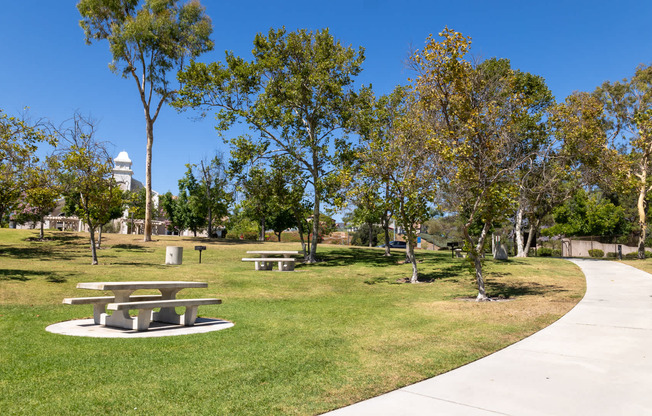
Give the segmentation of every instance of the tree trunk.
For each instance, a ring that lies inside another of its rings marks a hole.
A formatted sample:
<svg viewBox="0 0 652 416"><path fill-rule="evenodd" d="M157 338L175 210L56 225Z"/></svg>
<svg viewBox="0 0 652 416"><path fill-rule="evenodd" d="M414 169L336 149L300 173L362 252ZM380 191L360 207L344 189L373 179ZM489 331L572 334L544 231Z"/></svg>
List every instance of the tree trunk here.
<svg viewBox="0 0 652 416"><path fill-rule="evenodd" d="M530 223L528 239L524 248L525 256L528 256L535 234L538 229L538 226L540 221L538 218L534 223L532 222Z"/></svg>
<svg viewBox="0 0 652 416"><path fill-rule="evenodd" d="M44 239L44 218L41 218L40 225L40 230L39 239L42 240Z"/></svg>
<svg viewBox="0 0 652 416"><path fill-rule="evenodd" d="M369 222L367 223L368 227L368 247L373 247L373 223Z"/></svg>
<svg viewBox="0 0 652 416"><path fill-rule="evenodd" d="M515 236L517 252L516 257L527 257L527 253L524 249L523 232L522 226L523 224L523 207L520 202L516 213L515 224Z"/></svg>
<svg viewBox="0 0 652 416"><path fill-rule="evenodd" d="M90 238L92 257L92 265L96 265L98 264L96 248L95 241L95 228L89 225Z"/></svg>
<svg viewBox="0 0 652 416"><path fill-rule="evenodd" d="M645 259L645 242L647 235L647 229L646 212L647 204L645 199L647 191L647 172L645 168L647 165L647 161L645 160L641 162L642 166L641 172L638 176L640 181L637 207L639 219L640 232L638 246L638 259Z"/></svg>
<svg viewBox="0 0 652 416"><path fill-rule="evenodd" d="M483 275L482 272L482 256L487 233L490 227L490 223L485 223L482 230L479 238L477 244L474 243L469 233L469 229L473 221L469 221L464 225L463 230L464 237L470 248L468 255L473 264L475 271L475 275L478 288L478 294L475 301L488 301L489 299L486 294Z"/></svg>
<svg viewBox="0 0 652 416"><path fill-rule="evenodd" d="M208 238L212 238L213 234L212 225L212 210L209 204L208 213L208 224L207 228Z"/></svg>
<svg viewBox="0 0 652 416"><path fill-rule="evenodd" d="M262 217L260 227L261 225L261 230L259 238L259 241L264 242L265 240L265 219L266 218Z"/></svg>
<svg viewBox="0 0 652 416"><path fill-rule="evenodd" d="M310 248L310 256L308 262L311 263L316 263L316 254L318 242L319 234L320 208L320 204L319 191L315 188L315 196L313 213L312 230L312 245Z"/></svg>
<svg viewBox="0 0 652 416"><path fill-rule="evenodd" d="M300 238L301 245L304 255L304 261L308 262L308 253L306 248L306 244L304 238L303 227L302 222L303 220L301 216L299 211L297 209L293 208L293 212L295 219Z"/></svg>
<svg viewBox="0 0 652 416"><path fill-rule="evenodd" d="M418 274L417 267L416 258L414 254L414 245L413 243L414 239L412 235L408 234L407 245L406 252L412 266L412 275L410 279L410 283L418 283Z"/></svg>
<svg viewBox="0 0 652 416"><path fill-rule="evenodd" d="M484 281L482 267L482 255L484 251L484 246L487 234L490 227L490 223L485 222L478 241L475 251L474 262L476 278L479 293L476 299L478 301L488 301L489 299L486 294Z"/></svg>
<svg viewBox="0 0 652 416"><path fill-rule="evenodd" d="M153 122L146 111L146 132L147 136L146 159L146 205L145 210L144 233L144 241L147 242L151 241L152 227L152 192L151 175L152 157L153 135Z"/></svg>
<svg viewBox="0 0 652 416"><path fill-rule="evenodd" d="M384 230L385 242L385 252L384 256L391 256L390 248L389 244L390 240L389 233L389 218L387 218L383 225Z"/></svg>
<svg viewBox="0 0 652 416"><path fill-rule="evenodd" d="M98 235L97 248L100 249L101 249L102 236L103 226L100 226L98 230Z"/></svg>

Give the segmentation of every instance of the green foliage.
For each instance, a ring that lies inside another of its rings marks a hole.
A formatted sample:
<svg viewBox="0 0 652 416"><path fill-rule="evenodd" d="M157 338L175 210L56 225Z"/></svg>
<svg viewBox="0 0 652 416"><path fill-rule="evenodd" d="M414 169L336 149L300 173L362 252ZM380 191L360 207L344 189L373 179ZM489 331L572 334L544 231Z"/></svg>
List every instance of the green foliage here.
<svg viewBox="0 0 652 416"><path fill-rule="evenodd" d="M588 193L581 188L574 193L573 197L553 211L554 225L542 233L550 236L556 235L577 236L609 236L627 234L631 227L625 220L623 208L607 200L599 193Z"/></svg>
<svg viewBox="0 0 652 416"><path fill-rule="evenodd" d="M428 147L432 149L439 163L439 173L450 209L464 218L463 234L468 245L469 257L475 264L474 274L478 283L479 299L486 299L481 260L490 229L512 213L519 188L514 180L514 173L536 157L536 143L544 137L541 110L549 104L551 97L541 78L511 69L509 61L493 59L477 63L466 58L470 50L471 39L445 27L438 42L431 36L427 39L425 47L412 55L411 64L418 74L412 84L412 96L419 107L418 120L426 134ZM472 231L472 226L481 224L480 230Z"/></svg>
<svg viewBox="0 0 652 416"><path fill-rule="evenodd" d="M191 106L217 110L218 130L225 131L236 122L245 122L255 133L255 138L243 136L231 141L233 158L242 166L272 154L284 156L310 179L313 190L313 241L309 261L315 261L317 231L322 201L335 200L338 187L337 177L332 172L336 159L332 152L333 148L346 148L339 132L347 125L355 98L353 91L354 78L360 71L364 59L363 50L356 51L339 43L327 30L312 32L301 30L289 33L282 28L255 37L251 63L230 53L226 53L225 62L207 64L194 62L177 76L183 85L180 98L174 105L181 107Z"/></svg>
<svg viewBox="0 0 652 416"><path fill-rule="evenodd" d="M604 251L600 249L591 249L587 252L589 252L589 256L595 258L603 258L604 256Z"/></svg>
<svg viewBox="0 0 652 416"><path fill-rule="evenodd" d="M21 207L16 219L18 223L27 221L40 222L40 238L44 238L44 218L55 209L62 190L58 179L60 165L59 160L54 156L49 156L44 162L39 165L28 168L25 173L27 176L26 188L23 195Z"/></svg>
<svg viewBox="0 0 652 416"><path fill-rule="evenodd" d="M123 206L123 193L116 183L112 176L112 160L107 154L92 147L80 147L76 145L72 145L63 157L62 163L64 176L67 181L65 213L77 216L88 226L91 238L92 264L98 264L96 253L94 234L96 229L109 221L114 216L116 211L121 210Z"/></svg>
<svg viewBox="0 0 652 416"><path fill-rule="evenodd" d="M142 188L135 191L133 190L127 194L126 199L126 203L128 210L129 216L135 219L145 219L146 209L146 188Z"/></svg>
<svg viewBox="0 0 652 416"><path fill-rule="evenodd" d="M35 154L40 144L56 145L56 139L44 131L38 123L31 123L24 118L9 116L0 109L0 226L6 225L10 213L17 207L21 197L26 189L38 189L48 194L48 191L39 185L35 188L28 185L34 171L29 169L38 169L39 158ZM34 195L35 198L41 199L41 197Z"/></svg>
<svg viewBox="0 0 652 416"><path fill-rule="evenodd" d="M196 179L191 165L186 165L187 170L183 178L178 181L179 193L177 203L177 212L175 216L182 224L182 228L191 230L196 237L197 232L206 225L207 217L207 209L205 195L202 188Z"/></svg>
<svg viewBox="0 0 652 416"><path fill-rule="evenodd" d="M364 187L374 190L374 188L385 188L384 195L374 197L372 201L381 199L379 206L384 226L388 226L388 214L392 213L405 232L408 243L406 258L412 264L413 270L411 282L416 283L418 279L418 271L414 252L417 236L416 226L429 218L434 201L438 194L438 168L432 142L427 140L427 132L425 126L419 121L419 113L410 97L406 95L404 88L397 87L391 95L375 99L370 91L365 92L366 96L361 105L365 105L359 113L371 120L365 123L359 122L362 135L361 147L357 153L360 164L360 172L368 181ZM359 184L358 191L362 195L370 193ZM370 215L374 212L366 209Z"/></svg>
<svg viewBox="0 0 652 416"><path fill-rule="evenodd" d="M372 225L372 240L370 246L369 239L369 224L364 223L352 236L351 239L351 244L357 246L368 246L375 247L380 243L384 243L384 233L383 228L376 225Z"/></svg>
<svg viewBox="0 0 652 416"><path fill-rule="evenodd" d="M289 228L296 226L296 219L294 215L290 209L279 209L267 217L267 225L269 229L273 230L277 237L279 242L281 240L281 235L283 231Z"/></svg>
<svg viewBox="0 0 652 416"><path fill-rule="evenodd" d="M606 255L607 258L616 258L618 257L618 253L614 252L607 252Z"/></svg>
<svg viewBox="0 0 652 416"><path fill-rule="evenodd" d="M226 217L228 216L228 210L233 198L233 194L228 191L229 183L225 170L224 163L221 156L216 155L213 159L208 162L202 160L199 165L194 165L197 169L199 180L199 184L202 190L199 194L200 199L204 205L207 213L206 223L208 236L211 237L215 234L213 231L215 227L223 225Z"/></svg>
<svg viewBox="0 0 652 416"><path fill-rule="evenodd" d="M541 257L549 257L553 255L553 249L551 248L546 247L542 247L538 249L537 250L537 255Z"/></svg>

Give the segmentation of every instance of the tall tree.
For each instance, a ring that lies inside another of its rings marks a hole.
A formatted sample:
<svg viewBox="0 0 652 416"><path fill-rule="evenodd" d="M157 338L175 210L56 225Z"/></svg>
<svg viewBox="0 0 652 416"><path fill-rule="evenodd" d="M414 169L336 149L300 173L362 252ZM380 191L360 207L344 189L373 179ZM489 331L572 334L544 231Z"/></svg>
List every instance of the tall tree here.
<svg viewBox="0 0 652 416"><path fill-rule="evenodd" d="M514 172L533 156L527 146L523 146L521 122L532 106L532 97L519 87L517 72L510 68L509 61L492 59L479 63L468 59L471 41L460 33L446 28L440 35L442 39L438 42L430 35L423 50L415 53L410 60L418 76L413 82L413 92L424 116L432 146L440 156L444 167L440 172L448 189L447 194L458 213L464 217L463 233L478 286L478 300L487 300L482 267L485 244L491 228L512 211L517 188L514 182Z"/></svg>
<svg viewBox="0 0 652 416"><path fill-rule="evenodd" d="M212 50L213 42L208 38L212 32L212 24L210 18L204 14L204 8L195 0L181 6L177 0L87 0L80 0L77 7L82 17L80 24L84 31L87 43L106 39L109 43L113 60L109 66L114 73L118 73L124 78L132 78L136 84L145 115L147 144L146 149L146 190L147 194L144 236L144 241L151 241L152 199L151 170L154 135L153 128L163 104L175 99L177 91L170 82L177 70L182 69L186 59L194 58L207 51Z"/></svg>
<svg viewBox="0 0 652 416"><path fill-rule="evenodd" d="M61 161L60 180L63 195L65 199L64 214L78 216L82 222L87 225L89 231L93 265L99 264L97 258L95 233L97 229L115 217L117 211L122 211L124 204L124 196L122 191L114 180L112 172L113 161L107 148L109 143L96 140L96 123L92 118L76 113L71 119L64 121L59 127L53 127L54 133L61 144L57 150L57 155Z"/></svg>
<svg viewBox="0 0 652 416"><path fill-rule="evenodd" d="M633 191L637 194L638 226L640 228L638 246L638 258L645 259L645 242L648 232L647 216L648 202L648 194L652 189L652 66L639 66L632 77L621 82L606 82L595 92L602 101L609 124L608 134L614 139L620 139L627 165L622 180L625 190Z"/></svg>
<svg viewBox="0 0 652 416"><path fill-rule="evenodd" d="M182 220L183 228L191 230L196 238L198 231L206 225L207 217L207 202L206 204L204 189L196 178L193 171L193 165L187 164L187 171L183 178L178 181L179 189L179 195L176 206L177 211L175 217Z"/></svg>
<svg viewBox="0 0 652 416"><path fill-rule="evenodd" d="M400 97L391 127L388 131L380 130L370 133L364 140L364 147L357 153L361 162L361 174L366 177L386 178L390 188L389 199L396 217L405 232L407 242L406 259L412 266L411 282L415 284L418 280L417 262L414 253L417 241L417 230L420 224L428 219L433 202L436 198L438 187L437 175L439 170L436 154L420 119L421 115L407 98L403 97L400 89L394 93Z"/></svg>
<svg viewBox="0 0 652 416"><path fill-rule="evenodd" d="M345 183L348 183L349 199L360 199L359 204L367 207L365 217L373 211L378 210L378 219L384 231L385 243L385 256L390 256L389 235L390 222L395 211L394 203L392 196L393 189L391 179L395 167L390 163L383 163L370 170L364 164L375 163L365 156L353 161L348 172L344 168ZM406 109L404 98L406 93L404 87L397 87L392 94L375 97L371 88L363 88L360 92L353 122L354 127L361 139L362 149L358 151L360 155L365 155L365 150L369 143L374 142L380 145L385 141L392 141L396 132L395 126L397 120L404 115ZM373 196L367 193L373 192Z"/></svg>
<svg viewBox="0 0 652 416"><path fill-rule="evenodd" d="M56 208L57 202L61 194L61 188L58 180L60 164L58 159L54 156L50 156L42 163L36 166L29 167L26 172L27 178L26 187L24 194L23 202L25 206L23 210L28 209L32 212L35 221L40 222L40 231L39 238L44 239L44 222L45 216L49 214Z"/></svg>
<svg viewBox="0 0 652 416"><path fill-rule="evenodd" d="M316 262L319 220L322 203L331 199L336 188L334 183L333 150L343 143L341 133L350 118L355 95L353 91L354 78L360 71L364 58L363 51L344 46L329 33L328 29L312 32L304 30L288 33L284 28L270 31L267 36L259 34L254 38L253 61L248 62L230 52L226 54L225 63L193 63L178 75L184 85L178 107L187 106L218 109L218 129L225 131L237 121L245 121L256 134L256 139L239 138L231 143L239 153L250 153L252 148L260 147L265 154L282 154L287 156L309 176L310 184L314 190L313 199L312 245L308 261Z"/></svg>
<svg viewBox="0 0 652 416"><path fill-rule="evenodd" d="M62 160L63 171L67 181L65 214L76 215L87 225L89 231L93 266L98 264L95 233L98 228L109 221L116 207L122 207L123 199L121 190L112 176L112 161L110 156L96 153L96 149L72 145L68 150Z"/></svg>
<svg viewBox="0 0 652 416"><path fill-rule="evenodd" d="M35 153L40 143L56 145L56 137L46 133L39 123L31 123L24 117L17 117L9 116L0 109L0 225L5 225L10 214L17 205L21 196L26 188L29 177L28 168L37 164L39 160Z"/></svg>
<svg viewBox="0 0 652 416"><path fill-rule="evenodd" d="M200 180L200 185L203 191L203 197L205 202L207 215L207 232L209 238L213 236L213 228L217 225L223 225L223 222L228 213L228 208L232 200L232 193L228 191L229 182L225 170L224 162L220 156L215 156L212 160L208 161L202 160L197 167Z"/></svg>

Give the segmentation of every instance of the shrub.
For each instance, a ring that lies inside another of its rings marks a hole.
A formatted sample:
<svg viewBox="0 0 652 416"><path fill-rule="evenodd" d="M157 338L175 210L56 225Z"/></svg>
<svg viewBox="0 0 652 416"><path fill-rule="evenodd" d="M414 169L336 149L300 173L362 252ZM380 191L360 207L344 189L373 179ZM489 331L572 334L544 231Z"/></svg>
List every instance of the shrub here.
<svg viewBox="0 0 652 416"><path fill-rule="evenodd" d="M626 259L630 259L630 260L634 259L638 259L638 252L635 251L635 252L628 253L624 255L625 260Z"/></svg>
<svg viewBox="0 0 652 416"><path fill-rule="evenodd" d="M552 249L551 254L552 257L562 257L562 250L560 249Z"/></svg>
<svg viewBox="0 0 652 416"><path fill-rule="evenodd" d="M369 246L369 228L368 224L363 224L352 236L351 244L361 246ZM384 230L380 227L376 225L372 225L372 246L375 246L379 244L378 237L382 235L380 242L384 244Z"/></svg>
<svg viewBox="0 0 652 416"><path fill-rule="evenodd" d="M552 256L553 252L553 249L545 247L541 247L543 248L539 248L537 252L539 257L548 257Z"/></svg>
<svg viewBox="0 0 652 416"><path fill-rule="evenodd" d="M604 251L600 249L592 249L588 251L591 258L600 258L604 257Z"/></svg>
<svg viewBox="0 0 652 416"><path fill-rule="evenodd" d="M615 252L607 252L606 255L607 258L617 258L617 253Z"/></svg>

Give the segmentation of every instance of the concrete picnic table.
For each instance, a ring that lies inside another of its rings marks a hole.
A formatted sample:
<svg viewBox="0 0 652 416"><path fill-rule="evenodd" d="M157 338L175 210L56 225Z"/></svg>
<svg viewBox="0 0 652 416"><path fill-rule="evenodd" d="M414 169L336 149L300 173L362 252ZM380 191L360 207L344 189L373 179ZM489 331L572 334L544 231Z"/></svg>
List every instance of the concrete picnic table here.
<svg viewBox="0 0 652 416"><path fill-rule="evenodd" d="M257 254L263 256L259 258L243 258L242 261L251 261L255 262L255 270L271 270L273 263L278 263L279 271L293 271L295 260L293 255L298 255L300 251L247 251L248 254ZM284 256L281 258L275 258L271 256Z"/></svg>
<svg viewBox="0 0 652 416"><path fill-rule="evenodd" d="M173 281L134 281L130 282L94 282L78 283L76 288L114 292L114 297L65 298L63 303L74 304L93 304L95 324L131 329L146 330L151 320L162 322L192 326L197 316L197 306L208 304L220 304L221 300L212 298L200 299L176 299L176 294L184 288L205 288L209 285L205 282ZM162 295L153 295L131 296L135 291L140 289L158 290ZM138 319L134 319L129 314L129 310L140 309ZM186 307L186 313L180 315L176 313L175 307ZM106 312L105 307L114 311L110 316ZM152 308L160 308L160 312L152 312Z"/></svg>

